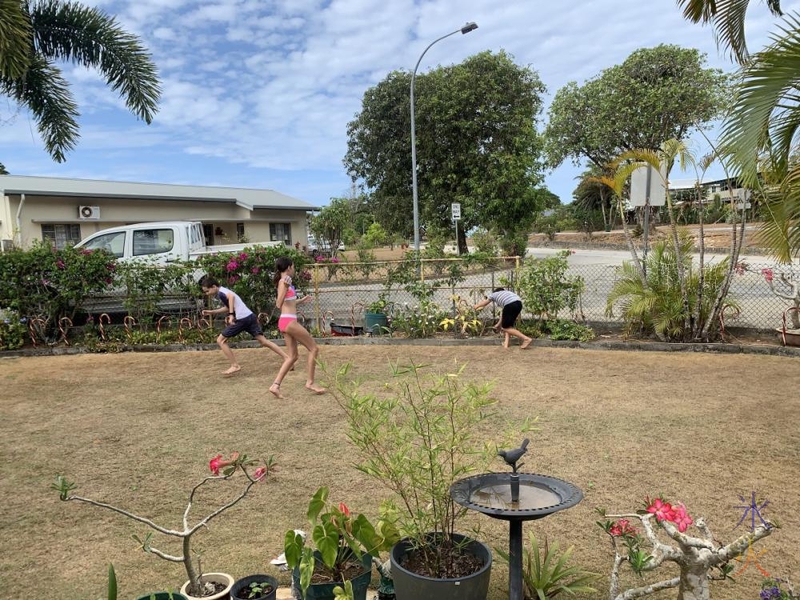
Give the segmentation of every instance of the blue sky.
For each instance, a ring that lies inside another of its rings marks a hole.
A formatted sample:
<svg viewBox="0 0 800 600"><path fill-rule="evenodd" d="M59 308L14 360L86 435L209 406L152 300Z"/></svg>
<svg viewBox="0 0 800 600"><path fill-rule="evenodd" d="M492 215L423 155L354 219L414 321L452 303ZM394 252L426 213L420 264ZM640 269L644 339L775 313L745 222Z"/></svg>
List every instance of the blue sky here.
<svg viewBox="0 0 800 600"><path fill-rule="evenodd" d="M547 87L546 104L567 81L581 82L624 60L634 49L668 43L697 48L708 54L709 65L731 71L735 66L718 52L710 29L684 21L674 0L631 2L620 0L584 0L560 3L535 0L172 0L84 0L116 16L123 26L140 36L153 55L163 81L163 100L153 125L147 126L128 113L120 100L93 71L71 65L62 66L81 109L81 141L63 164L54 163L45 152L32 119L7 99L0 96L0 160L12 174L244 187L271 188L318 205L349 193L351 183L341 163L346 149L346 125L359 110L363 93L395 69L411 70L428 43L472 20L480 27L467 35L454 35L434 45L426 54L419 72L460 61L477 52L506 50L518 63L535 69ZM761 1L752 3L746 26L750 49L762 47L777 24ZM546 185L567 203L582 168L567 164L546 176ZM800 10L800 0L783 2L784 11Z"/></svg>

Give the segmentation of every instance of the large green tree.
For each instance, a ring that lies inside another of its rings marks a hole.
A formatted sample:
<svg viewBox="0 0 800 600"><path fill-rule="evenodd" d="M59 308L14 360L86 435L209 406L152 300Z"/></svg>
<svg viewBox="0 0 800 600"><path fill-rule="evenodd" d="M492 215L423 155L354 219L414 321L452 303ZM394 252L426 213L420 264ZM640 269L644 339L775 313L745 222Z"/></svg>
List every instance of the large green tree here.
<svg viewBox="0 0 800 600"><path fill-rule="evenodd" d="M0 0L0 94L9 97L32 114L49 154L58 162L65 161L65 153L74 148L79 138L78 109L68 84L55 62L64 61L97 69L112 89L119 92L129 110L149 124L155 115L161 91L155 65L137 37L123 30L113 18L96 8L84 6L77 2L52 0Z"/></svg>
<svg viewBox="0 0 800 600"><path fill-rule="evenodd" d="M466 252L464 233L477 225L492 229L504 236L512 236L526 230L536 216L541 196L534 190L542 180L541 141L536 129L537 118L541 111L544 86L534 70L516 65L507 53L482 52L457 65L438 68L415 78L415 120L420 218L421 226L430 233L450 229L450 204L458 201L462 207L459 247ZM396 70L364 94L361 112L348 125L348 150L343 162L353 179L361 179L370 191L370 210L387 230L400 232L409 237L413 236L409 90L412 74Z"/></svg>
<svg viewBox="0 0 800 600"><path fill-rule="evenodd" d="M747 50L744 27L745 17L750 4L749 0L677 0L689 20L713 25L721 49L730 52L743 66L742 77L731 113L723 125L722 152L731 168L731 175L739 178L745 186L757 191L756 198L764 205L760 213L766 217L759 234L764 244L771 248L778 260L787 261L800 254L800 163L797 159L798 142L800 137L800 110L797 91L800 86L800 20L797 14L785 15L767 47L751 56ZM777 16L782 16L780 0L766 0L770 11Z"/></svg>
<svg viewBox="0 0 800 600"><path fill-rule="evenodd" d="M569 158L577 165L585 159L604 170L613 158L626 151L637 149L657 150L669 139L684 139L694 129L720 116L728 86L728 78L719 70L706 67L705 55L694 49L687 49L672 45L661 45L654 48L636 50L621 64L605 70L582 85L571 82L557 92L549 110L549 119L545 134L547 156L550 166L557 167Z"/></svg>

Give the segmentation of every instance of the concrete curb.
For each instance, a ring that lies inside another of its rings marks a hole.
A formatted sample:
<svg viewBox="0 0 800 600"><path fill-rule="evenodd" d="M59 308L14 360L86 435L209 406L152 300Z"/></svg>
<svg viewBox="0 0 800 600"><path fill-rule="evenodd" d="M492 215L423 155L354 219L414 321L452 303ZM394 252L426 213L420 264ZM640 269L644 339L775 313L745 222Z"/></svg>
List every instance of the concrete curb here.
<svg viewBox="0 0 800 600"><path fill-rule="evenodd" d="M540 338L533 341L530 348L556 348L594 350L668 352L698 352L728 354L745 354L796 357L800 357L800 348L768 345L757 345L722 343L669 343L642 340L616 341L598 339L590 342L568 341L558 341ZM381 345L450 347L455 346L500 346L497 338L460 339L436 338L415 339L382 337L335 337L333 338L316 338L317 343L323 346L360 346ZM86 348L58 346L59 347L42 347L0 352L0 357L55 356L86 354L110 354L106 352L92 352ZM189 345L173 344L163 346L145 345L122 346L120 352L151 352L218 351L217 344L195 344ZM253 341L245 341L231 344L231 348L260 348L260 343ZM278 345L282 345L282 340L274 340Z"/></svg>

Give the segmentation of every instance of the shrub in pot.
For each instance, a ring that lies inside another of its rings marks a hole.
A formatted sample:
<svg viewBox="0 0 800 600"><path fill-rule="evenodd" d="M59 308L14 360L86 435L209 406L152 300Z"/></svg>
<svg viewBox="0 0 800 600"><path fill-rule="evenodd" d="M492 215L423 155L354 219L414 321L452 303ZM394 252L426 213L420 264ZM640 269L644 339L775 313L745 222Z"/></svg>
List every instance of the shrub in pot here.
<svg viewBox="0 0 800 600"><path fill-rule="evenodd" d="M334 598L334 588L350 583L355 593L355 600L364 599L371 576L372 556L389 549L399 540L399 534L391 519L382 517L375 526L362 514L355 514L343 503L335 505L328 501L329 491L325 486L318 489L309 502L307 515L312 527L309 535L304 537L293 529L286 532L284 548L287 564L293 570L303 598ZM312 583L327 587L311 591Z"/></svg>
<svg viewBox="0 0 800 600"><path fill-rule="evenodd" d="M231 589L230 594L232 600L275 600L277 593L278 583L276 579L270 575L256 574L237 580L233 585Z"/></svg>
<svg viewBox="0 0 800 600"><path fill-rule="evenodd" d="M425 366L412 364L392 367L393 383L385 385L383 396L363 390L363 384L350 374L352 366L348 364L339 369L330 388L337 401L345 411L348 422L348 437L361 453L356 467L381 483L396 495L397 524L404 538L392 551L392 576L398 600L420 600L419 590L409 591L397 576L408 571L430 580L447 580L453 598L466 598L464 586L452 584L480 572L476 597L486 597L492 552L479 542L465 538L456 532L456 525L466 510L454 503L449 490L454 482L480 469L488 468L489 461L496 458L496 450L478 442L475 436L477 427L491 416L491 408L495 402L490 396L491 384L462 381L463 365L453 373L440 374L429 373ZM446 600L448 591L434 591L437 600Z"/></svg>

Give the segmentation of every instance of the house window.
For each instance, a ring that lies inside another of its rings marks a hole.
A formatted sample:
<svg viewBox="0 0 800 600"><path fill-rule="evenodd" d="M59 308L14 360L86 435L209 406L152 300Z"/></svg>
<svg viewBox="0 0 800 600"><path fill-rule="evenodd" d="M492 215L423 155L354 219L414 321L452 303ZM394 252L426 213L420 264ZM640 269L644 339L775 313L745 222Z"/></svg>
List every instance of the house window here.
<svg viewBox="0 0 800 600"><path fill-rule="evenodd" d="M75 244L81 240L80 225L76 224L72 224L60 225L55 224L51 225L41 225L43 241L47 241L54 245L56 249L62 249Z"/></svg>
<svg viewBox="0 0 800 600"><path fill-rule="evenodd" d="M291 223L270 223L270 241L281 241L287 245L292 245L291 234Z"/></svg>
<svg viewBox="0 0 800 600"><path fill-rule="evenodd" d="M240 243L244 243L245 241L245 230L244 223L237 223L236 226L237 237L237 241Z"/></svg>

